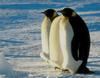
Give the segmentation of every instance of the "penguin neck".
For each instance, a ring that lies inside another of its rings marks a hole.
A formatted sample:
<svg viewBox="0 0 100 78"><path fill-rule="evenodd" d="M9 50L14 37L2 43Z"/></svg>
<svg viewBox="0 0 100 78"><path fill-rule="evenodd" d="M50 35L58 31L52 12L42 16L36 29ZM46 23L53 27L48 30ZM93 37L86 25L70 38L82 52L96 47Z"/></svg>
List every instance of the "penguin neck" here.
<svg viewBox="0 0 100 78"><path fill-rule="evenodd" d="M43 31L47 29L49 29L49 28L51 24L51 23L50 19L46 16L45 16L43 21L42 24L42 29Z"/></svg>
<svg viewBox="0 0 100 78"><path fill-rule="evenodd" d="M62 15L61 17L61 21L63 24L66 23L66 20L67 22L69 18Z"/></svg>
<svg viewBox="0 0 100 78"><path fill-rule="evenodd" d="M51 22L58 16L60 15L57 14L53 17L51 17L49 18Z"/></svg>
<svg viewBox="0 0 100 78"><path fill-rule="evenodd" d="M45 21L47 21L51 22L50 17L49 19L46 15L44 18Z"/></svg>

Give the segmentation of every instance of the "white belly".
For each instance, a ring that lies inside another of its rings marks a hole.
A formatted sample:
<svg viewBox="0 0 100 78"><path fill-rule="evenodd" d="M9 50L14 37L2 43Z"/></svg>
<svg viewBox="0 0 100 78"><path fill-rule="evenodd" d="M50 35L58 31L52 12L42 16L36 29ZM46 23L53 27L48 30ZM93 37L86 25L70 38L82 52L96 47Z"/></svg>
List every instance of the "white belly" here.
<svg viewBox="0 0 100 78"><path fill-rule="evenodd" d="M51 25L50 36L49 40L50 46L50 60L56 64L52 64L53 67L57 67L61 68L63 60L62 54L60 46L59 37L59 26L60 16L54 19L56 20L53 21Z"/></svg>
<svg viewBox="0 0 100 78"><path fill-rule="evenodd" d="M60 22L60 30L59 28L60 33L60 37L58 38L60 38L60 42L61 48L63 55L63 61L62 68L64 69L68 69L71 73L75 73L79 67L81 65L82 61L75 61L72 55L71 48L71 42L73 38L74 35L73 30L71 24L70 24L68 19L64 19L63 16Z"/></svg>
<svg viewBox="0 0 100 78"><path fill-rule="evenodd" d="M49 59L49 35L50 31L51 21L50 22L49 18L45 17L42 23L41 31L41 35L42 47L42 52L40 54L41 57L46 61L50 60Z"/></svg>

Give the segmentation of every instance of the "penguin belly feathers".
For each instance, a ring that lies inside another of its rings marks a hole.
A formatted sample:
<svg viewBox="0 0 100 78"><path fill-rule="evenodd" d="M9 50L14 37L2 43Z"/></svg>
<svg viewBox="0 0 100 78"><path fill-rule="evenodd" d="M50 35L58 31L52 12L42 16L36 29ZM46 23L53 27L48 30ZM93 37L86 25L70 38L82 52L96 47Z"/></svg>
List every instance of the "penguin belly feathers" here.
<svg viewBox="0 0 100 78"><path fill-rule="evenodd" d="M41 35L42 47L42 53L41 51L40 55L46 62L48 62L49 58L49 34L50 30L51 22L49 18L45 16L45 17L42 23L41 31Z"/></svg>
<svg viewBox="0 0 100 78"><path fill-rule="evenodd" d="M62 66L63 58L60 46L59 37L59 24L61 16L59 16L55 18L51 25L50 34L49 42L50 46L50 59L53 63L52 62L52 66L57 67L61 69L62 69Z"/></svg>
<svg viewBox="0 0 100 78"><path fill-rule="evenodd" d="M72 73L76 73L79 67L82 63L82 61L81 60L77 61L73 58L71 50L71 44L74 34L72 27L67 17L66 19L64 16L62 16L60 21L60 25L59 30L60 34L59 39L60 37L60 44L63 56L63 62L62 66L63 70L67 70L66 69L70 71Z"/></svg>

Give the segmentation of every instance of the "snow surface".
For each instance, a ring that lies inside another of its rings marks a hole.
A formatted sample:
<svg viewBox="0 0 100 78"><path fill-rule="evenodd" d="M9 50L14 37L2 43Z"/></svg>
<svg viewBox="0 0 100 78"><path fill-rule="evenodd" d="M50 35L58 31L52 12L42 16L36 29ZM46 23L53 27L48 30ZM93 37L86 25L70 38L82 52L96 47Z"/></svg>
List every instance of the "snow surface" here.
<svg viewBox="0 0 100 78"><path fill-rule="evenodd" d="M0 52L0 78L100 78L100 35L100 0L80 0L78 1L74 0L64 0L60 1L56 0L47 0L47 2L44 0L43 1L43 2L35 0L35 2L32 0L22 0L20 3L20 0L19 0L15 2L12 0L7 0L8 2L8 3L4 0L1 0L0 5ZM78 74L72 75L68 73L62 73L58 71L56 71L41 59L39 55L41 51L41 36L40 38L41 30L41 24L43 17L43 16L40 12L48 8L54 8L57 10L64 8L65 7L70 7L74 9L85 21L87 24L90 31L91 39L91 48L87 66L93 71L95 71L95 74L87 75L82 74ZM5 4L9 4L9 7L8 5L6 6ZM1 71L2 68L5 71ZM19 4L21 5L15 5L17 4ZM22 5L20 4L24 4L25 5ZM13 7L12 5L13 2ZM2 4L3 2L3 6Z"/></svg>

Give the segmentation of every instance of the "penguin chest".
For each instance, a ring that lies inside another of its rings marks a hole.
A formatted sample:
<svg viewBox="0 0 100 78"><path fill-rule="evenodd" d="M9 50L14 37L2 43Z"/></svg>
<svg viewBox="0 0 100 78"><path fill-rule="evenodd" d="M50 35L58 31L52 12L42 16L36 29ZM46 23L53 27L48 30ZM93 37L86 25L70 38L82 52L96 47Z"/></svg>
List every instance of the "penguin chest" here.
<svg viewBox="0 0 100 78"><path fill-rule="evenodd" d="M70 20L67 20L63 22L60 22L60 29L59 27L60 31L60 36L62 40L61 41L66 41L66 44L70 45L71 47L71 44L74 34L72 27L69 21ZM67 40L65 40L65 39L66 39ZM64 43L65 43L65 42L64 42Z"/></svg>
<svg viewBox="0 0 100 78"><path fill-rule="evenodd" d="M43 53L44 52L46 52L48 55L49 51L49 34L50 30L51 22L48 18L44 18L43 23L42 21L41 34L42 46Z"/></svg>
<svg viewBox="0 0 100 78"><path fill-rule="evenodd" d="M50 34L50 39L49 37L50 43L50 56L51 60L55 61L57 64L61 65L62 63L62 54L60 46L59 37L59 26L60 16L56 18L51 25Z"/></svg>

